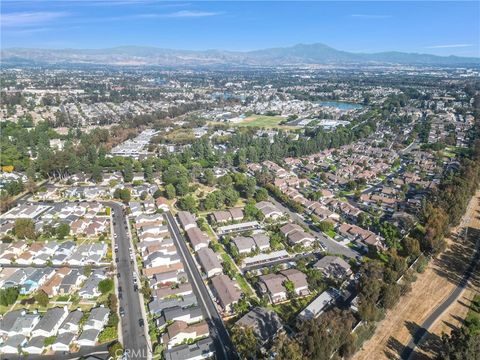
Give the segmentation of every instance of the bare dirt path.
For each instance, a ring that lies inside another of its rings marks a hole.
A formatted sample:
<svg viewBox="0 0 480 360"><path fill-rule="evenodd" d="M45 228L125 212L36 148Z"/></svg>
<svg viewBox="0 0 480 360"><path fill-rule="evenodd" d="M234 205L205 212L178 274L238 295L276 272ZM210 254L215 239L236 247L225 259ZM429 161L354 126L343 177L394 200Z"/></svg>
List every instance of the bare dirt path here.
<svg viewBox="0 0 480 360"><path fill-rule="evenodd" d="M402 352L414 333L435 309L445 301L458 284L471 259L474 249L471 243L467 243L458 238L454 230L453 235L447 240L448 246L447 250L431 262L423 274L418 275L417 281L413 283L411 292L404 296L394 308L387 312L385 320L381 322L372 338L364 344L363 348L354 355L355 360L399 359ZM443 331L450 332L453 326L458 326L467 312L469 300L473 296L473 292L480 288L479 276L478 271L467 288L433 325L430 333L425 337L411 358L416 359L425 359L434 352ZM463 225L478 229L480 229L480 191L478 191L471 201L464 217Z"/></svg>

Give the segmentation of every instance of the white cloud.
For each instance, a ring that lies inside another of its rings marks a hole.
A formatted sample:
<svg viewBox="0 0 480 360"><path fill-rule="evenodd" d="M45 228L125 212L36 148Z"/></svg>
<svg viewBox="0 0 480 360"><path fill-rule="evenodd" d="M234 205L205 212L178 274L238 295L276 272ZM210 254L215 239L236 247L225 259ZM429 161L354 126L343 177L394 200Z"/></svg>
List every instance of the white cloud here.
<svg viewBox="0 0 480 360"><path fill-rule="evenodd" d="M68 15L68 12L17 12L13 13L5 13L0 15L0 22L2 25L2 27L25 27L45 23Z"/></svg>
<svg viewBox="0 0 480 360"><path fill-rule="evenodd" d="M164 17L181 18L190 18L203 17L216 16L221 14L218 12L197 11L184 10L183 11L179 11L172 13L163 15Z"/></svg>
<svg viewBox="0 0 480 360"><path fill-rule="evenodd" d="M472 44L445 44L441 45L437 45L429 46L426 48L433 49L452 48L461 48L470 47L474 45Z"/></svg>
<svg viewBox="0 0 480 360"><path fill-rule="evenodd" d="M370 14L353 14L349 16L356 18L371 19L381 19L390 18L393 16L389 15L388 15Z"/></svg>

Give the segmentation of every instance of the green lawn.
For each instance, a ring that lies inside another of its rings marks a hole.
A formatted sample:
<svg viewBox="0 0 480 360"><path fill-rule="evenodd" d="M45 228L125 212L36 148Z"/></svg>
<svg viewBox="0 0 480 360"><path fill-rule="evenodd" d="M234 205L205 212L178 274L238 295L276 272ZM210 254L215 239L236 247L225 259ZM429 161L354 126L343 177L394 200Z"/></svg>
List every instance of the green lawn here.
<svg viewBox="0 0 480 360"><path fill-rule="evenodd" d="M280 122L287 120L283 117L277 116L272 116L254 115L244 119L242 122L235 124L235 126L242 127L252 127L273 128L292 129L296 129L296 126L280 125Z"/></svg>
<svg viewBox="0 0 480 360"><path fill-rule="evenodd" d="M219 252L223 262L227 262L231 264L232 269L236 269L233 259L230 257L224 249L223 245L218 242L210 226L208 226L206 231L212 242L212 243L216 243L220 244L218 251ZM251 288L245 279L240 273L236 271L235 278L244 293L248 296L255 296Z"/></svg>
<svg viewBox="0 0 480 360"><path fill-rule="evenodd" d="M336 234L336 232L332 229L329 230L325 232L328 236L332 238L332 239L335 238Z"/></svg>

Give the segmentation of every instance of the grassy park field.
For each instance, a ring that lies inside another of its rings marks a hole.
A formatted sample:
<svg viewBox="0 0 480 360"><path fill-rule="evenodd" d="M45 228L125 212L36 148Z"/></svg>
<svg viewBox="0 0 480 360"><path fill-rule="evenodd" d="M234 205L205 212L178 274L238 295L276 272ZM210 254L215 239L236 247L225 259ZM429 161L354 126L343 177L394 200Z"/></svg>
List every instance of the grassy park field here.
<svg viewBox="0 0 480 360"><path fill-rule="evenodd" d="M249 127L272 128L278 128L291 130L296 128L295 126L283 125L279 124L287 119L277 116L252 115L252 116L247 117L241 122L235 124L235 126L240 127Z"/></svg>

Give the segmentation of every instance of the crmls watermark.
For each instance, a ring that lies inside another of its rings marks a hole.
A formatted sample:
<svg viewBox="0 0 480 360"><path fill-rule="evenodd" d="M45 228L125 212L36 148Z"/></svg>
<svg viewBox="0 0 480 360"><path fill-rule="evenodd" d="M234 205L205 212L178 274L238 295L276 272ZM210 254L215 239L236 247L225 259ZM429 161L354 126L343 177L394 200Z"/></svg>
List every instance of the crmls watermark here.
<svg viewBox="0 0 480 360"><path fill-rule="evenodd" d="M119 358L119 357L123 359L147 359L147 353L148 353L147 349L117 349L115 353L116 357Z"/></svg>

